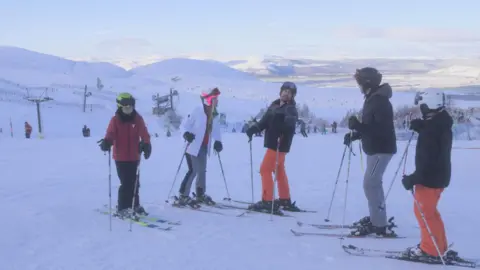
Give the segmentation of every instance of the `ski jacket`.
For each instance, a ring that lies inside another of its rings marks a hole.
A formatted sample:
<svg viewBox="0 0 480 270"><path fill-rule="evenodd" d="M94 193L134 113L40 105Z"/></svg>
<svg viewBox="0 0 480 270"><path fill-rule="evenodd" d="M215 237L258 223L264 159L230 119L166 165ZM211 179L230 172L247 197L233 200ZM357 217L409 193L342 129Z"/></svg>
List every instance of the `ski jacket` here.
<svg viewBox="0 0 480 270"><path fill-rule="evenodd" d="M362 112L362 122L357 129L360 135L364 152L368 155L381 154L395 154L397 151L396 138L393 115L394 115L392 104L389 99L392 97L392 87L388 84L383 84L373 92L365 97Z"/></svg>
<svg viewBox="0 0 480 270"><path fill-rule="evenodd" d="M453 136L452 132L453 120L446 110L442 110L431 118L423 120L420 128L418 134L415 157L415 165L416 169L413 174L415 178L415 184L419 184L431 188L444 188L449 187L451 175L451 153Z"/></svg>
<svg viewBox="0 0 480 270"><path fill-rule="evenodd" d="M126 115L121 112L121 110L117 110L116 114L110 120L104 140L113 144L113 159L117 161L140 161L140 151L139 147L140 139L145 143L150 144L150 136L144 121L143 117L134 110L131 115Z"/></svg>
<svg viewBox="0 0 480 270"><path fill-rule="evenodd" d="M283 152L288 153L290 150L295 132L296 124L298 120L298 112L296 108L296 104L294 100L281 106L280 105L280 99L276 99L270 106L259 122L255 124L260 132L265 130L264 143L264 147L272 150L277 151L278 138L280 138L280 144L278 148L279 152Z"/></svg>
<svg viewBox="0 0 480 270"><path fill-rule="evenodd" d="M213 115L212 123L212 127L211 134L206 134L207 124L207 116L203 107L204 106L195 107L182 124L182 133L189 132L195 135L195 139L191 142L187 149L186 153L191 154L189 155L197 156L203 143L204 137L208 135L208 154L210 154L210 149L212 145L212 140L213 142L217 141L221 142L222 139L221 136L220 124L218 115Z"/></svg>

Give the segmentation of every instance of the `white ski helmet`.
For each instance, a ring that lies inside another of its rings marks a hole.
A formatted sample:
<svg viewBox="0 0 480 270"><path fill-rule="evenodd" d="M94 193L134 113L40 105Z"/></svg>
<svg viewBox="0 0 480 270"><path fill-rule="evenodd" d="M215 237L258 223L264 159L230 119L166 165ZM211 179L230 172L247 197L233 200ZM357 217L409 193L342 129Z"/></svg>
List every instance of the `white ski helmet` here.
<svg viewBox="0 0 480 270"><path fill-rule="evenodd" d="M422 92L418 92L415 97L415 105L420 105L425 104L430 110L434 110L445 106L445 95L443 91L435 89L434 89Z"/></svg>

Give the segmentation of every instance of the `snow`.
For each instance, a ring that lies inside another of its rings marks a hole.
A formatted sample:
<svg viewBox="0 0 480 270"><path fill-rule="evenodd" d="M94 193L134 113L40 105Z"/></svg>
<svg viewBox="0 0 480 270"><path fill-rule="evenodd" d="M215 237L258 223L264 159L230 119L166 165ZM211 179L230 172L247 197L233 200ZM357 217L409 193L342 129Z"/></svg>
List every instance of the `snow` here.
<svg viewBox="0 0 480 270"><path fill-rule="evenodd" d="M394 270L409 269L436 269L440 267L376 258L367 258L348 255L340 247L341 241L335 238L314 236L296 237L288 231L292 228L304 231L320 231L316 229L299 228L295 221L322 223L326 216L343 148L341 135L312 135L306 139L296 135L291 153L287 155L286 166L290 181L292 198L302 207L318 211L318 213L294 213L295 218L275 217L270 221L270 215L255 213L236 218L242 210L220 210L225 216L170 207L164 203L173 181L184 144L179 137L153 138L153 154L149 160L142 162L141 173L141 202L151 214L182 223L169 233L133 225L132 233L128 231L128 223L114 219L111 233L107 216L98 213L93 210L108 203L108 167L107 158L96 145L97 135L90 138L73 137L38 140L27 140L17 137L10 139L4 136L0 145L1 163L0 179L4 179L0 188L0 210L8 215L1 222L0 260L4 269L14 270L91 269L143 269L239 270L244 269L357 269L360 264L366 269L382 268ZM479 219L466 206L474 205L480 183L472 181L480 154L478 150L466 148L478 146L476 142L455 142L452 153L453 171L451 186L444 192L439 207L446 226L449 240L455 243L454 248L466 257L476 257L476 230ZM413 211L412 198L397 179L387 202L388 214L394 216L399 227L396 232L408 238L383 240L369 239L349 239L342 242L372 248L402 249L416 244L420 237ZM224 149L221 156L231 198L251 201L249 150L246 135L238 133L224 135ZM346 217L346 222L352 222L367 214L367 207L362 188L362 172L358 150L357 155L352 156ZM211 155L208 165L208 193L219 201L226 195L217 155ZM260 199L260 179L258 171L264 152L262 138L254 138L253 143L253 160L255 201ZM331 217L332 223L341 223L344 200L343 195L346 174L345 167L340 179ZM385 188L389 185L401 157L397 153L391 162L384 177ZM112 199L115 204L118 180L113 166L112 171ZM186 168L184 163L173 190L177 191ZM408 156L406 173L413 171L413 156ZM398 142L399 153L403 152L406 142ZM107 124L106 120L98 120L99 126Z"/></svg>

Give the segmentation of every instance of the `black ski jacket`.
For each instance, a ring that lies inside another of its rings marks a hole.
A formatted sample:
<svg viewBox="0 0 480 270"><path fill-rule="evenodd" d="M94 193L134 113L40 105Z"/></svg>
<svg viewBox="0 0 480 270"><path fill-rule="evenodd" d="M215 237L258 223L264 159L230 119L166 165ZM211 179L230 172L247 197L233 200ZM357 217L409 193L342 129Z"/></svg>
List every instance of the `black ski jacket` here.
<svg viewBox="0 0 480 270"><path fill-rule="evenodd" d="M418 135L415 157L415 163L416 169L414 173L414 183L422 185L431 188L445 188L449 186L451 177L451 153L453 136L452 132L453 120L446 110L442 110L429 119L422 120Z"/></svg>
<svg viewBox="0 0 480 270"><path fill-rule="evenodd" d="M259 132L265 130L264 141L264 147L277 151L277 140L280 138L279 152L289 153L295 132L296 124L298 120L298 112L296 108L296 104L294 100L281 106L280 105L280 99L276 99L270 106L259 122L255 124Z"/></svg>
<svg viewBox="0 0 480 270"><path fill-rule="evenodd" d="M357 131L361 138L363 150L367 155L382 154L395 154L397 151L396 138L393 115L394 114L392 105L389 99L392 97L392 87L388 84L384 84L369 95L366 95L362 111L362 122L357 129Z"/></svg>

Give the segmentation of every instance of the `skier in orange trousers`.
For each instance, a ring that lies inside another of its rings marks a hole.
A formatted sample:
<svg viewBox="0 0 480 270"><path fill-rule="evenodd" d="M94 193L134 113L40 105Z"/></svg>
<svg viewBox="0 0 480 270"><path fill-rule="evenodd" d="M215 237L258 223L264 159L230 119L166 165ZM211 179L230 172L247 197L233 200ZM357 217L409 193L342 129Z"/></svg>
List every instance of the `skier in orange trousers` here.
<svg viewBox="0 0 480 270"><path fill-rule="evenodd" d="M450 185L451 171L452 127L453 119L445 109L445 103L444 92L434 90L417 94L414 102L421 107L422 119L411 120L410 129L418 133L418 137L415 155L415 170L413 174L403 176L402 183L406 190L412 191L414 195L414 212L421 229L421 241L418 245L408 248L405 255L413 259L440 259L439 254L446 259L454 259L458 256L457 252L451 250L447 251L448 245L444 224L437 208L442 192Z"/></svg>

